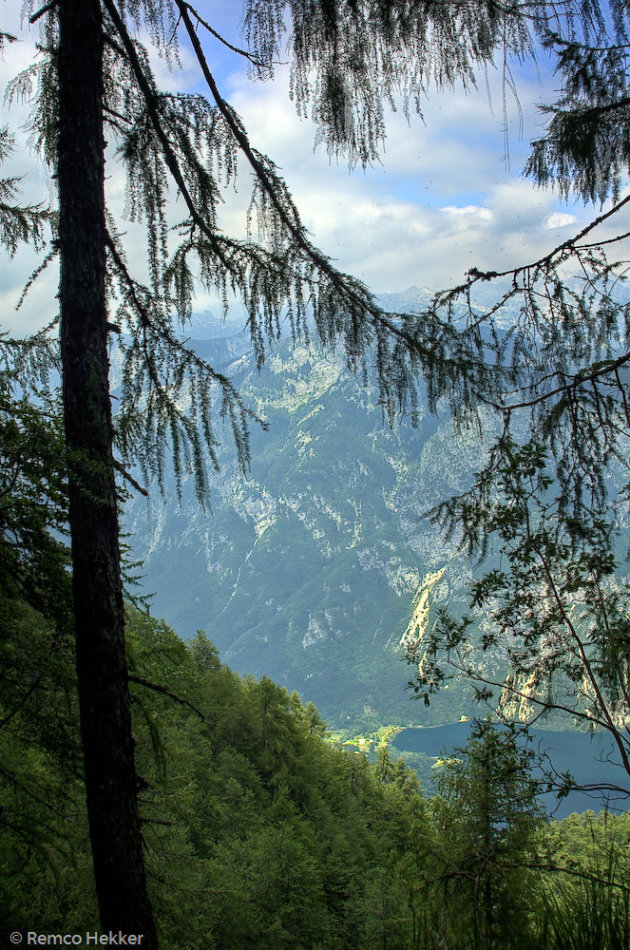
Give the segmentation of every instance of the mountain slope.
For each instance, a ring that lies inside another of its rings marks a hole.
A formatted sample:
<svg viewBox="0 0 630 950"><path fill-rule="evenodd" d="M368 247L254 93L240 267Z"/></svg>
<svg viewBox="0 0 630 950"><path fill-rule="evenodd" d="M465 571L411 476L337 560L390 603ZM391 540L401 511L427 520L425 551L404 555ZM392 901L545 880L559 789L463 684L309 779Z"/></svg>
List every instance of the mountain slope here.
<svg viewBox="0 0 630 950"><path fill-rule="evenodd" d="M248 478L238 472L227 436L221 455L221 472L214 478L210 513L199 508L189 479L179 505L173 485L163 500L155 489L149 502L136 498L126 508L126 529L133 538L134 555L144 561L144 590L153 591L152 612L166 619L184 638L203 628L237 671L270 677L315 703L331 724L357 729L387 723L426 721L426 715L405 689L410 673L398 644L409 619L414 594L427 574L450 565L433 592L436 601L460 599L468 573L466 565L423 516L437 501L463 488L481 461L481 450L474 435L455 437L451 419L423 413L416 429L404 420L392 430L385 423L373 389L351 376L338 355L282 340L259 374L247 352L230 364L230 373L249 404L269 422L269 432L252 431L252 469ZM454 689L431 705L431 722L460 716L463 699ZM218 362L228 349L225 338L193 343ZM232 353L242 346L231 337Z"/></svg>

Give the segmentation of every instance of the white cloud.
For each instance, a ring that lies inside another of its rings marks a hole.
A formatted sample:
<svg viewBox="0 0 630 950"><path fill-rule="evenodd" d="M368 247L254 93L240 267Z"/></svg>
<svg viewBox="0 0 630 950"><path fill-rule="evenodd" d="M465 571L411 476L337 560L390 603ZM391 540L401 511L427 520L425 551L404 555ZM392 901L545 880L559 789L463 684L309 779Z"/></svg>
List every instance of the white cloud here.
<svg viewBox="0 0 630 950"><path fill-rule="evenodd" d="M357 275L376 291L399 290L413 284L441 288L457 282L472 265L482 269L503 269L528 262L555 246L548 225L558 203L552 194L513 174L503 163L501 120L490 112L485 97L454 93L440 97L425 108L426 125L416 122L409 126L398 113L391 123L382 167L349 173L346 167L333 164L313 150L314 128L297 119L282 84L287 80L252 88L240 77L233 77L233 102L244 119L253 144L280 160L284 174L315 242L334 258L341 269Z"/></svg>
<svg viewBox="0 0 630 950"><path fill-rule="evenodd" d="M446 206L440 209L443 212L455 215L464 216L481 220L492 221L494 216L492 211L488 208L472 205L467 205L462 207L452 206Z"/></svg>
<svg viewBox="0 0 630 950"><path fill-rule="evenodd" d="M565 227L574 224L577 219L575 215L567 213L558 212L554 212L547 217L546 226L549 229L555 229Z"/></svg>

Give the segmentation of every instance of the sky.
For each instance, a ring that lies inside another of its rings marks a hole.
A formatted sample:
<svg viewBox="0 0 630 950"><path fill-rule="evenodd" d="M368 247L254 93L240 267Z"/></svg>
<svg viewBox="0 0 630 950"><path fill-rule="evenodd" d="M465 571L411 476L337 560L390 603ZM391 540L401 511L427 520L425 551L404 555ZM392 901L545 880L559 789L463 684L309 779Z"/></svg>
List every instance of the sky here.
<svg viewBox="0 0 630 950"><path fill-rule="evenodd" d="M507 118L509 161L506 161L501 75L496 71L480 76L477 90L432 93L423 105L423 118L413 115L408 123L401 111L388 114L387 137L380 164L365 170L330 161L324 149L314 147L316 130L310 120L299 119L288 95L288 69L278 67L274 81L253 82L240 58L210 43L206 51L223 96L239 111L254 146L269 155L281 169L313 240L343 270L359 278L377 293L402 291L412 285L438 290L459 282L470 267L502 269L534 260L572 235L600 210L562 202L550 191L539 189L520 175L530 142L542 133L545 125L536 105L549 99L556 82L542 57L536 69L530 63L515 72L519 103L508 93ZM54 265L32 290L19 314L14 309L22 287L36 261L30 252L21 252L13 262L0 264L0 299L3 327L13 333L30 332L54 315L58 275ZM4 110L4 120L21 136L18 151L4 172L23 176L23 200L44 200L52 193L45 174L20 131L29 112L24 104ZM12 75L31 61L39 31L21 24L21 0L0 0L2 28L19 36L0 61L0 92ZM241 15L241 0L201 0L200 8L212 23L238 41L237 25ZM182 74L169 74L163 62L154 62L164 86L182 91L199 90L199 78L190 53L182 49ZM229 233L244 237L246 187L240 187L224 207L222 220ZM124 214L124 183L110 153L108 164L108 192L116 214ZM143 268L141 242L129 225L131 261ZM218 309L216 300L200 292L195 310Z"/></svg>

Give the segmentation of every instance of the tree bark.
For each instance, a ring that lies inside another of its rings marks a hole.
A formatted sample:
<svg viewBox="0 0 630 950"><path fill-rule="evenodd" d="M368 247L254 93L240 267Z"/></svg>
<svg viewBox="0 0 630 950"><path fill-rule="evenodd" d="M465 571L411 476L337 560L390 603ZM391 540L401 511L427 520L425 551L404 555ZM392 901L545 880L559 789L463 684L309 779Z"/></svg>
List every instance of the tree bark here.
<svg viewBox="0 0 630 950"><path fill-rule="evenodd" d="M59 101L58 156L61 344L64 416L68 458L77 673L88 814L96 887L103 929L145 935L141 946L153 950L157 943L146 884L140 826L125 647L116 490L112 454L113 431L110 400L106 318L103 102L103 27L100 0L61 0L59 7L60 42L58 56Z"/></svg>

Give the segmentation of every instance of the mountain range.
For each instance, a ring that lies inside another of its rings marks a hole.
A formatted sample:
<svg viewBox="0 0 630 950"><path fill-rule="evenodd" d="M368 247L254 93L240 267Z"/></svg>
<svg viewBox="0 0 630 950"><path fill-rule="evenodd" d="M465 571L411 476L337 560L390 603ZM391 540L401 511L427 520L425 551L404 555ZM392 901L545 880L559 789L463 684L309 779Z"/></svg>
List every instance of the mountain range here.
<svg viewBox="0 0 630 950"><path fill-rule="evenodd" d="M463 603L470 567L453 542L447 544L425 515L437 502L465 488L484 455L476 433L457 434L447 411L432 416L422 402L416 426L404 418L391 428L384 418L374 386L350 375L341 354L287 339L280 340L259 372L242 322L223 322L209 313L194 317L188 345L232 378L248 405L269 423L267 432L255 427L251 431L251 471L245 476L239 469L228 435L219 451L220 471L212 478L210 506L204 510L196 500L192 475L184 479L181 498L167 478L164 494L152 485L148 501L137 495L126 505L124 525L134 558L142 562L142 592L152 594L151 609L186 639L203 628L232 669L257 676L265 675L315 703L330 726L351 732L374 730L380 726L454 721L470 711L470 699L455 685L427 708L412 701L407 685L414 672L406 663L401 641L422 584L433 603ZM382 296L386 309L404 311L428 301L430 292L411 288L403 294Z"/></svg>

